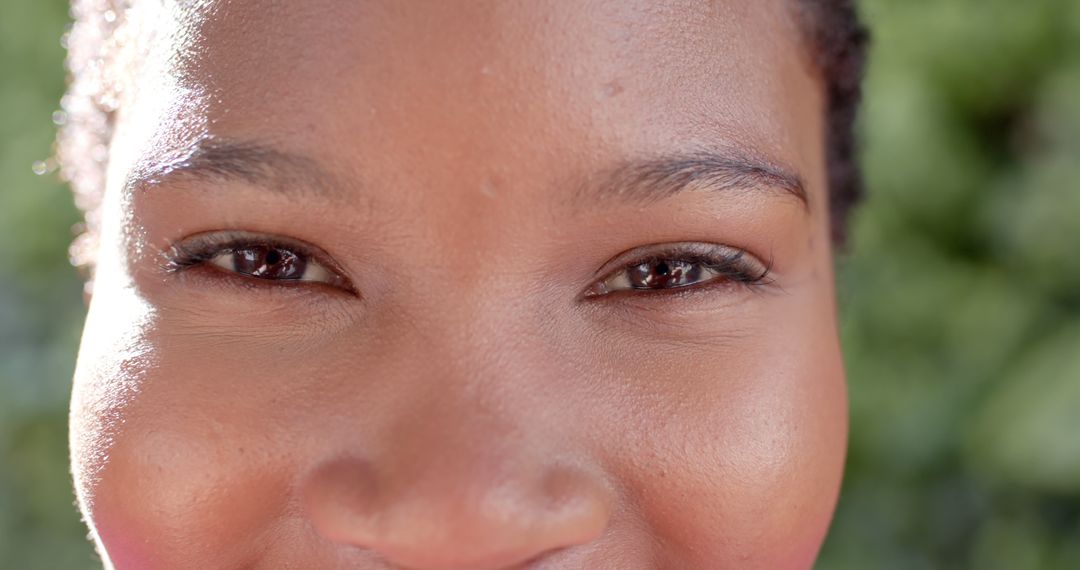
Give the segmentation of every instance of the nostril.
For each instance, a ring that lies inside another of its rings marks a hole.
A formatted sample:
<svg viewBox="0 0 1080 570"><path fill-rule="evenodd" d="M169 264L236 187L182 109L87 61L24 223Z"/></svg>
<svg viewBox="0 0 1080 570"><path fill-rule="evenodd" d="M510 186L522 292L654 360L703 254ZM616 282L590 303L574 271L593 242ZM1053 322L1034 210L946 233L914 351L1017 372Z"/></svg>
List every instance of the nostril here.
<svg viewBox="0 0 1080 570"><path fill-rule="evenodd" d="M306 481L303 495L306 509L315 529L324 537L339 544L372 550L390 563L415 570L442 569L480 570L513 567L537 560L555 551L593 541L605 531L610 517L611 495L600 480L580 471L564 468L524 470L522 477L508 477L506 473L493 477L487 470L416 474L401 473L381 485L369 463L353 459L336 461L316 470Z"/></svg>
<svg viewBox="0 0 1080 570"><path fill-rule="evenodd" d="M591 542L603 534L609 519L610 503L595 495L582 493L563 482L558 482L558 495L542 497L526 495L518 489L494 489L482 495L463 493L415 503L402 502L385 514L385 524L372 547L387 560L397 565L415 570L456 569L480 570L516 567L540 560L557 551Z"/></svg>

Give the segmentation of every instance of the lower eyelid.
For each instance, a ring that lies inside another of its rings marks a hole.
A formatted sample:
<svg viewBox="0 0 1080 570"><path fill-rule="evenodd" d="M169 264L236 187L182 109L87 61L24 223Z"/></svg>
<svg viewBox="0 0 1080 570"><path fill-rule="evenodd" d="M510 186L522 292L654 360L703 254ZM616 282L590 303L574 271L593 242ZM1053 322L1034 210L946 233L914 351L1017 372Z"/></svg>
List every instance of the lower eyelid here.
<svg viewBox="0 0 1080 570"><path fill-rule="evenodd" d="M766 290L723 279L717 279L694 286L663 290L617 291L607 295L584 299L583 307L597 318L604 320L614 318L623 326L637 326L644 322L665 322L673 326L682 323L679 319L696 315L709 315L713 318L756 305L750 302Z"/></svg>
<svg viewBox="0 0 1080 570"><path fill-rule="evenodd" d="M246 275L208 263L190 267L180 272L172 272L175 278L193 288L217 290L226 293L236 293L248 295L255 293L262 295L283 296L290 298L325 298L327 294L347 295L351 297L359 296L353 290L320 281L292 280L270 280Z"/></svg>

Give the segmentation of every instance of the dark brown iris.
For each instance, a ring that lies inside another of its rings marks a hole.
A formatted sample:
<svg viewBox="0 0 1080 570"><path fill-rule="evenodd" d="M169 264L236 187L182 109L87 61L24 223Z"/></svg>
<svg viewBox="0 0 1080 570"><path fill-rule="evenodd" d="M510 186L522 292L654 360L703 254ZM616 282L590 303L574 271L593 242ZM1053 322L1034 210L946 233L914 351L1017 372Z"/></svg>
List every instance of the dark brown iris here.
<svg viewBox="0 0 1080 570"><path fill-rule="evenodd" d="M234 269L237 273L264 279L289 280L300 280L304 274L306 263L303 257L297 255L291 251L271 246L252 246L233 250L232 257Z"/></svg>
<svg viewBox="0 0 1080 570"><path fill-rule="evenodd" d="M701 264L675 260L657 260L636 265L629 269L629 279L631 286L635 289L662 289L683 287L695 284L703 280Z"/></svg>

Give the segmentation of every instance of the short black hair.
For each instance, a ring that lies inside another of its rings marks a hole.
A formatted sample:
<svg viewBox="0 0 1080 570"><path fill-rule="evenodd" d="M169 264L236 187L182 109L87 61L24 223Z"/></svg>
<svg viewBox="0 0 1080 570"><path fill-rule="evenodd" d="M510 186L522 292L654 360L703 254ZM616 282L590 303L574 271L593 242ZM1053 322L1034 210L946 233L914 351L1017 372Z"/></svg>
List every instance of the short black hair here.
<svg viewBox="0 0 1080 570"><path fill-rule="evenodd" d="M63 120L57 137L57 156L62 176L72 187L76 203L85 214L85 228L71 250L72 262L80 266L91 266L96 249L96 240L110 144L119 97L117 70L123 68L121 49L124 41L121 23L134 0L72 0L71 13L74 23L64 39L67 49L68 89L61 102ZM826 88L826 143L831 229L834 242L843 244L849 210L861 198L862 186L856 156L855 118L861 97L861 85L868 34L860 21L853 0L793 0L804 35Z"/></svg>
<svg viewBox="0 0 1080 570"><path fill-rule="evenodd" d="M862 198L863 186L857 155L858 148L855 128L856 118L861 99L861 88L869 39L869 35L859 17L853 0L797 0L804 29L826 87L826 144L831 230L834 241L839 244L845 243L847 221L852 207Z"/></svg>

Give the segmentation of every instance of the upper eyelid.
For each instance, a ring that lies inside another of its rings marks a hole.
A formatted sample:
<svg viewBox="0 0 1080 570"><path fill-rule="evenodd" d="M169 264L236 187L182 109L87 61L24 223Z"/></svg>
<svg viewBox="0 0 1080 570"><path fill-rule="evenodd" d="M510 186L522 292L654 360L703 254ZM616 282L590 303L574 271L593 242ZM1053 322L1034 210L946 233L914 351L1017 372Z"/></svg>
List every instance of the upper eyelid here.
<svg viewBox="0 0 1080 570"><path fill-rule="evenodd" d="M231 230L209 230L190 235L175 241L173 245L185 245L191 242L203 245L211 245L223 248L238 245L248 245L259 243L294 247L300 249L304 249L306 253L319 253L315 251L309 251L317 248L301 240L273 234L268 234L257 232L250 232Z"/></svg>
<svg viewBox="0 0 1080 570"><path fill-rule="evenodd" d="M680 257L707 256L716 254L721 251L726 251L746 257L760 263L770 272L772 271L772 261L763 259L757 255L745 249L720 243L698 242L670 242L672 243L653 244L634 248L622 252L606 260L593 275L593 279L603 279L618 270L624 269L638 263L652 259L676 259Z"/></svg>

